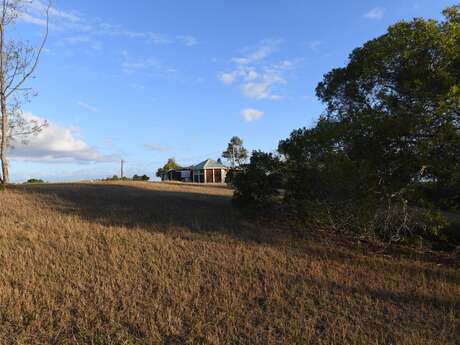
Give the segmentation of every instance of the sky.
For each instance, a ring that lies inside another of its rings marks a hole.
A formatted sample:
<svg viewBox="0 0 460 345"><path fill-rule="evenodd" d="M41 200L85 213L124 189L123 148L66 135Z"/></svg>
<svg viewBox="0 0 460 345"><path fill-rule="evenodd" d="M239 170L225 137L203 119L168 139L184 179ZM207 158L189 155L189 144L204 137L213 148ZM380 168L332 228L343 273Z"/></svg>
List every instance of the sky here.
<svg viewBox="0 0 460 345"><path fill-rule="evenodd" d="M297 0L134 0L130 1L56 0L50 14L50 34L34 78L28 83L38 94L22 107L26 118L39 121L46 120L49 124L41 133L28 139L26 144L17 140L10 152L11 179L18 183L33 177L51 181L68 181L102 178L120 173L120 160L125 160L125 175L146 174L154 178L155 171L170 157L175 157L178 163L184 165L196 164L208 158L218 159L231 137L236 135L242 138L248 150L275 151L280 140L286 138L294 129L313 126L325 108L315 95L315 88L325 73L334 68L344 66L351 51L371 39L385 33L388 26L400 20L418 17L441 19L441 11L456 2L440 0L339 0L305 1ZM16 27L11 30L10 37L26 40L36 47L44 30L44 1L35 0L22 9Z"/></svg>

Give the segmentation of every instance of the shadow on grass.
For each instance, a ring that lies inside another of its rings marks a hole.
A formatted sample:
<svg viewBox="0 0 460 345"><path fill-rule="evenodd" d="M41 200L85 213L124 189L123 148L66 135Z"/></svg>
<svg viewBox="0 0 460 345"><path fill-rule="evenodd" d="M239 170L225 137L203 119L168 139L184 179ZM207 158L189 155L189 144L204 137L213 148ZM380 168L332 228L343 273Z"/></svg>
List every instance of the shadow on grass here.
<svg viewBox="0 0 460 345"><path fill-rule="evenodd" d="M316 283L319 288L323 288L327 287L332 294L341 294L344 296L357 296L361 299L370 298L376 301L381 301L383 304L390 303L401 306L408 305L406 306L413 305L419 307L426 305L432 308L441 309L446 311L455 310L459 311L460 303L458 298L425 294L414 291L391 291L383 288L364 286L348 286L340 284L334 281L317 281Z"/></svg>
<svg viewBox="0 0 460 345"><path fill-rule="evenodd" d="M270 236L263 230L255 224L245 221L233 207L229 196L213 195L189 191L180 192L176 191L152 189L134 185L100 184L81 183L79 184L58 184L23 186L16 187L16 189L27 191L44 199L58 211L72 215L77 215L86 220L108 226L121 226L129 228L142 228L149 231L169 232L184 229L194 232L217 232L231 235L237 238L253 242L271 242Z"/></svg>
<svg viewBox="0 0 460 345"><path fill-rule="evenodd" d="M401 249L385 248L380 245L375 247L369 244L360 245L350 240L341 240L340 236L332 235L330 244L318 234L311 236L310 241L297 238L293 241L289 241L290 229L285 226L271 224L264 221L260 223L249 221L233 207L230 196L203 194L203 186L198 186L181 191L177 191L181 186L169 189L168 184L154 186L150 188L137 184L103 184L79 183L77 184L52 184L17 186L15 188L35 195L57 211L66 214L77 216L90 222L108 226L132 228L183 236L184 232L203 233L218 233L230 236L234 239L256 244L268 244L272 246L282 246L293 255L309 255L335 262L361 262L365 266L369 256L380 256L386 259L379 264L393 270L400 270L416 276L422 272L430 276L438 275L453 282L459 282L459 275L444 271L444 267L458 268L460 263L457 257L432 255L423 252L418 254L409 248L405 254ZM412 267L411 264L387 258L405 258L409 261L418 261L440 265L439 270L432 267ZM284 246L288 240L290 245Z"/></svg>

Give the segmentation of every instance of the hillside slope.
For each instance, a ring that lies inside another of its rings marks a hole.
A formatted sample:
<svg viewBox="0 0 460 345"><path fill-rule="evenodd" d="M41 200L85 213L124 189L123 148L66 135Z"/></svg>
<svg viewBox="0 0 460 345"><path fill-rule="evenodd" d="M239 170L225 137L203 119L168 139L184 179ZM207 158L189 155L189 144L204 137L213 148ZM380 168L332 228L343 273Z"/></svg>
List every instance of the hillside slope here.
<svg viewBox="0 0 460 345"><path fill-rule="evenodd" d="M231 190L222 188L143 183L89 184L43 185L16 188L0 194L0 340L2 344L412 344L460 344L460 273L457 259L408 249L392 253L378 246L333 237L302 240L290 238L279 230L245 221L231 207Z"/></svg>

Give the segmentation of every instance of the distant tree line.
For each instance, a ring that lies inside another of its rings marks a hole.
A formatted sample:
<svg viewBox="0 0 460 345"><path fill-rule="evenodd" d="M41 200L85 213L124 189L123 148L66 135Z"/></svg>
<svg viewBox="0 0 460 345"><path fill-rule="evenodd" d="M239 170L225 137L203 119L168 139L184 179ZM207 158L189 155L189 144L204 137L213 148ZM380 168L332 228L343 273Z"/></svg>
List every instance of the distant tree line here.
<svg viewBox="0 0 460 345"><path fill-rule="evenodd" d="M327 108L314 127L294 130L288 138L280 142L276 153L253 152L249 162L231 181L235 188L234 202L243 209L256 211L278 209L306 228L376 234L386 241L399 241L416 236L448 240L449 220L443 216L447 210L456 211L460 210L460 16L459 5L444 10L444 20L439 21L417 18L409 22L403 21L391 26L385 34L366 43L352 52L347 65L328 72L317 87L316 94Z"/></svg>
<svg viewBox="0 0 460 345"><path fill-rule="evenodd" d="M101 181L104 181L145 181L149 181L150 179L150 177L146 175L145 174L140 176L140 175L135 174L132 178L124 177L119 177L118 175L114 175L111 177L106 178Z"/></svg>
<svg viewBox="0 0 460 345"><path fill-rule="evenodd" d="M43 184L47 183L47 182L41 179L33 178L29 179L24 183L27 184Z"/></svg>

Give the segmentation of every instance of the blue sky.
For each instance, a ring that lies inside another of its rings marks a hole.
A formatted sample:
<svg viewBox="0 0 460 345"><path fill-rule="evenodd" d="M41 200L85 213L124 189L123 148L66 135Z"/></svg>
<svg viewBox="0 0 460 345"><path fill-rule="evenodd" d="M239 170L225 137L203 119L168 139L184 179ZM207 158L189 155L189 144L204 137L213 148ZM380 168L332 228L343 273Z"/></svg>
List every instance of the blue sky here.
<svg viewBox="0 0 460 345"><path fill-rule="evenodd" d="M232 135L239 135L249 149L275 150L279 140L288 136L293 129L313 125L324 109L313 93L316 85L330 69L344 65L352 49L385 32L387 27L398 20L416 17L441 18L441 10L454 2L441 0L356 1L218 0L135 0L131 1L57 0L51 15L51 32L39 67L31 84L39 95L23 106L26 116L46 119L50 124L41 134L29 140L28 146L18 142L11 153L11 172L13 181L21 181L33 177L56 181L107 177L119 173L119 159L126 160L126 175L145 174L152 176L168 157L174 157L182 164L197 163L207 158L218 158ZM34 0L33 4L25 8L14 34L36 44L44 28L41 1Z"/></svg>

